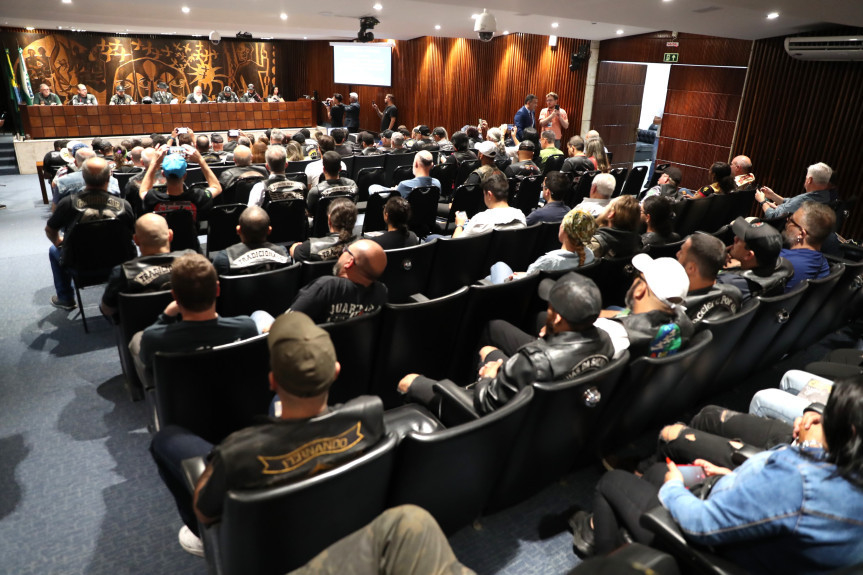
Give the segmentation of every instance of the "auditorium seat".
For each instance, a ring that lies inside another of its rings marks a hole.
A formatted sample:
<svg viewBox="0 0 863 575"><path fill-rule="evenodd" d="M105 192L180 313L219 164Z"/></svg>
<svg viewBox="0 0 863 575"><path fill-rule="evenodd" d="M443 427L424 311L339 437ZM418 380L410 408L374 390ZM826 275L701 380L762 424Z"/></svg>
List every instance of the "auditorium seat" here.
<svg viewBox="0 0 863 575"><path fill-rule="evenodd" d="M447 221L454 222L456 213L460 211L464 211L469 219L478 213L487 209L483 197L484 192L480 186L476 185L466 186L460 185L455 190Z"/></svg>
<svg viewBox="0 0 863 575"><path fill-rule="evenodd" d="M712 195L705 198L700 198L692 200L687 199L679 201L676 205L676 209L677 215L674 220L675 230L682 238L694 232L702 229L701 225L711 210L716 196ZM708 231L716 231L714 230L705 230ZM677 208L681 208L678 212Z"/></svg>
<svg viewBox="0 0 863 575"><path fill-rule="evenodd" d="M620 377L629 361L629 355L626 351L621 357L602 368L567 381L533 384L534 396L520 430L510 448L510 456L488 504L487 511L493 512L510 506L527 498L549 483L558 480L573 468L593 461L592 453L584 451L596 437L597 425L604 411L604 405L614 394Z"/></svg>
<svg viewBox="0 0 863 575"><path fill-rule="evenodd" d="M362 170L370 168L381 168L381 179L380 184L385 186L385 171L383 170L385 158L383 155L375 155L369 156L357 155L353 157L353 163L349 178L359 183L359 175Z"/></svg>
<svg viewBox="0 0 863 575"><path fill-rule="evenodd" d="M419 238L423 238L435 231L439 231L436 224L437 211L439 202L441 196L440 189L434 186L425 186L415 188L411 191L408 200L411 210L410 218L408 224L409 229L415 233Z"/></svg>
<svg viewBox="0 0 863 575"><path fill-rule="evenodd" d="M389 187L394 187L400 182L395 177L397 173L401 176L408 176L401 179L409 179L413 177L412 168L416 152L412 153L398 154L385 154L383 162L385 177L384 176L385 185Z"/></svg>
<svg viewBox="0 0 863 575"><path fill-rule="evenodd" d="M248 315L257 310L262 310L276 316L286 311L298 293L302 276L302 264L296 263L284 268L256 273L232 276L224 276L220 278L220 292L217 302L218 313L223 316L230 317L241 315Z"/></svg>
<svg viewBox="0 0 863 575"><path fill-rule="evenodd" d="M178 208L169 211L158 213L166 219L169 227L173 232L173 238L170 245L171 251L177 251L190 249L200 253L201 249L198 237L198 230L195 219L195 215L189 209ZM180 203L178 202L167 202L170 203Z"/></svg>
<svg viewBox="0 0 863 575"><path fill-rule="evenodd" d="M269 355L266 333L253 338L208 349L190 352L156 352L154 360L154 378L158 429L168 425L178 425L216 445L233 432L252 425L256 416L267 414L274 393L269 388Z"/></svg>
<svg viewBox="0 0 863 575"><path fill-rule="evenodd" d="M815 315L805 331L795 345L795 349L804 349L816 341L814 339L833 332L849 322L854 320L860 311L859 306L853 305L854 299L863 295L863 261L857 262L844 260L845 272L835 287L834 291L821 308Z"/></svg>
<svg viewBox="0 0 863 575"><path fill-rule="evenodd" d="M457 188L463 185L469 174L481 166L480 160L466 160L458 163L457 165L456 176L454 182L454 187Z"/></svg>
<svg viewBox="0 0 863 575"><path fill-rule="evenodd" d="M437 178L441 185L441 193L443 197L451 197L454 189L454 183L457 171L457 166L454 164L436 164L432 169L430 175L433 178Z"/></svg>
<svg viewBox="0 0 863 575"><path fill-rule="evenodd" d="M386 509L386 496L390 486L397 439L393 436L387 435L366 453L356 459L297 482L267 489L229 491L225 498L221 521L201 529L209 572L224 575L281 575L300 567L331 544L365 526ZM184 469L196 468L194 473L188 473L190 484L194 482L203 470L203 459L184 462Z"/></svg>
<svg viewBox="0 0 863 575"><path fill-rule="evenodd" d="M306 204L304 199L289 199L270 202L265 209L270 219L272 231L268 239L270 242L288 245L292 243L305 241L309 235L309 224L306 215Z"/></svg>
<svg viewBox="0 0 863 575"><path fill-rule="evenodd" d="M542 222L535 252L537 258L546 253L557 249L561 249L562 244L559 239L560 223Z"/></svg>
<svg viewBox="0 0 863 575"><path fill-rule="evenodd" d="M536 246L542 224L535 224L528 227L513 229L501 230L495 229L492 233L492 237L485 263L484 269L490 269L491 265L500 261L504 262L515 271L525 271L536 258Z"/></svg>
<svg viewBox="0 0 863 575"><path fill-rule="evenodd" d="M382 166L373 166L371 167L363 168L358 171L355 181L357 185L358 191L357 202L366 202L369 197L369 188L373 185L384 185L384 172ZM362 156L358 156L355 158L362 158Z"/></svg>
<svg viewBox="0 0 863 575"><path fill-rule="evenodd" d="M251 190L255 185L266 180L266 177L255 172L254 175L245 175L235 180L232 184L222 191L222 193L214 199L214 205L218 205L242 203L248 203Z"/></svg>
<svg viewBox="0 0 863 575"><path fill-rule="evenodd" d="M596 175L600 173L599 171L590 171L582 174L578 180L573 186L568 193L565 202L568 207L573 208L586 198L589 197L589 193L592 185L592 182Z"/></svg>
<svg viewBox="0 0 863 575"><path fill-rule="evenodd" d="M624 183L619 195L627 195L638 196L642 188L647 172L647 166L634 166L629 172Z"/></svg>
<svg viewBox="0 0 863 575"><path fill-rule="evenodd" d="M170 290L156 292L135 294L122 293L118 294L118 310L119 320L115 328L115 332L120 360L125 380L125 386L132 400L137 401L144 397L143 385L138 376L128 345L134 335L153 324L168 305L174 300Z"/></svg>
<svg viewBox="0 0 863 575"><path fill-rule="evenodd" d="M401 440L397 448L395 465L387 502L389 507L405 504L417 505L430 512L446 534L452 534L460 528L470 524L480 516L507 461L511 447L520 431L534 392L533 388L529 386L519 391L508 403L492 413L472 421L430 433L410 431ZM397 409L409 413L416 407L408 405Z"/></svg>
<svg viewBox="0 0 863 575"><path fill-rule="evenodd" d="M207 256L209 257L213 253L227 248L239 242L240 240L237 230L240 216L247 206L241 202L236 204L227 204L213 207L209 213L207 231Z"/></svg>
<svg viewBox="0 0 863 575"><path fill-rule="evenodd" d="M403 165L395 167L390 179L386 180L390 187L396 187L403 181L411 179L414 177L412 170L412 166L408 165ZM394 156L389 154L387 157L407 156L407 154L397 154Z"/></svg>
<svg viewBox="0 0 863 575"><path fill-rule="evenodd" d="M532 211L537 208L542 191L542 185L544 180L542 176L532 176L523 179L513 178L510 179L510 192L509 205L522 211L527 216ZM513 191L512 181L518 182L515 188L515 195Z"/></svg>
<svg viewBox="0 0 863 575"><path fill-rule="evenodd" d="M374 361L379 342L379 332L383 310L379 309L341 322L320 324L321 328L328 332L335 348L337 359L342 367L337 379L330 389L328 404L333 405L345 402L358 396L368 394Z"/></svg>
<svg viewBox="0 0 863 575"><path fill-rule="evenodd" d="M609 173L615 178L615 187L612 193L612 197L616 197L621 195L623 187L625 183L629 171L627 168L620 167L611 169Z"/></svg>
<svg viewBox="0 0 863 575"><path fill-rule="evenodd" d="M488 275L489 271L485 266L486 258L492 240L492 231L464 238L443 238L437 240L437 248L428 285L424 294L430 298L435 298L452 292L464 286L468 286Z"/></svg>
<svg viewBox="0 0 863 575"><path fill-rule="evenodd" d="M565 154L560 154L548 157L542 167L542 175L543 177L552 171L560 171L566 158Z"/></svg>
<svg viewBox="0 0 863 575"><path fill-rule="evenodd" d="M333 275L333 267L337 260L326 260L324 261L308 261L302 262L302 270L300 287L307 285L319 277L323 277Z"/></svg>
<svg viewBox="0 0 863 575"><path fill-rule="evenodd" d="M662 245L650 245L648 253L654 259L662 257L676 258L676 255L686 240L686 238L675 242Z"/></svg>
<svg viewBox="0 0 863 575"><path fill-rule="evenodd" d="M340 197L347 197L352 199L352 196L346 192L344 193L335 193L318 199L313 217L314 217L310 233L310 237L326 237L330 232L328 218L328 209L331 202Z"/></svg>
<svg viewBox="0 0 863 575"><path fill-rule="evenodd" d="M370 194L367 201L365 213L362 226L362 234L364 235L369 232L386 231L387 227L383 214L384 206L386 202L393 194L399 196L398 192L382 192L380 193Z"/></svg>
<svg viewBox="0 0 863 575"><path fill-rule="evenodd" d="M437 247L438 239L431 242L420 244L416 246L391 250L386 250L387 260L387 266L379 280L388 287L388 303L405 303L411 300L411 296L425 292L428 284Z"/></svg>

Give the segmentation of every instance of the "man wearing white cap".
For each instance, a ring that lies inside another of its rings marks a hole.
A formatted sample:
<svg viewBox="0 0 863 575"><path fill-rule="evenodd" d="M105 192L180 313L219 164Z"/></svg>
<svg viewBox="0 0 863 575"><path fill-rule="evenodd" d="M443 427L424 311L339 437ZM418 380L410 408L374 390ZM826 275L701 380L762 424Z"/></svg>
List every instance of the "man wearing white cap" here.
<svg viewBox="0 0 863 575"><path fill-rule="evenodd" d="M476 144L475 149L477 152L481 165L477 169L470 173L464 183L464 185L480 185L493 173L498 170L495 161L498 150L497 146L491 141L484 141Z"/></svg>
<svg viewBox="0 0 863 575"><path fill-rule="evenodd" d="M626 336L631 356L662 357L675 354L683 348L693 333L694 329L681 304L689 291L689 279L683 266L675 259L666 257L655 259L646 254L638 254L632 258L632 266L639 272L625 297L626 309L621 311L603 310L596 326L605 329L616 341Z"/></svg>

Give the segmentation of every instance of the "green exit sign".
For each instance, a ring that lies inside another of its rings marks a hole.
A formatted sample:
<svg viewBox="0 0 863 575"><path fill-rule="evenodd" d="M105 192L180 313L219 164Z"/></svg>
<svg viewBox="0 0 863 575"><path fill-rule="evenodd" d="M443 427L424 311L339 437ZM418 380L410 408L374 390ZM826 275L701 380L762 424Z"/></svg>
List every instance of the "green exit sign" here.
<svg viewBox="0 0 863 575"><path fill-rule="evenodd" d="M664 55L663 62L668 63L675 63L679 61L679 53L664 53Z"/></svg>

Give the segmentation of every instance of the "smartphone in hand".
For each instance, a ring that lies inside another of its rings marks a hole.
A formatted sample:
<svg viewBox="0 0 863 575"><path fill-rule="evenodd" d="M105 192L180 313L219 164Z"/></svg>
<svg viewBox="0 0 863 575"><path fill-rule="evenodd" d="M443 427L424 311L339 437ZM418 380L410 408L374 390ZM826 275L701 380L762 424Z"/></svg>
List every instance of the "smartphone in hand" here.
<svg viewBox="0 0 863 575"><path fill-rule="evenodd" d="M705 480L706 476L703 466L693 465L678 465L677 467L683 476L685 487L690 488L701 483Z"/></svg>

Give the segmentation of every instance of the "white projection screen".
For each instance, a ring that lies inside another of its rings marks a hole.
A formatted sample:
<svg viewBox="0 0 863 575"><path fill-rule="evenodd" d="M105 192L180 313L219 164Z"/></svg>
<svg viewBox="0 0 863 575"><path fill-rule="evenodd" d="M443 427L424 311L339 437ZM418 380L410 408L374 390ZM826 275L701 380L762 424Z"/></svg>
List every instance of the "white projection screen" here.
<svg viewBox="0 0 863 575"><path fill-rule="evenodd" d="M392 58L392 48L390 44L382 43L340 43L332 42L334 63L334 84L347 84L379 86L391 86Z"/></svg>

